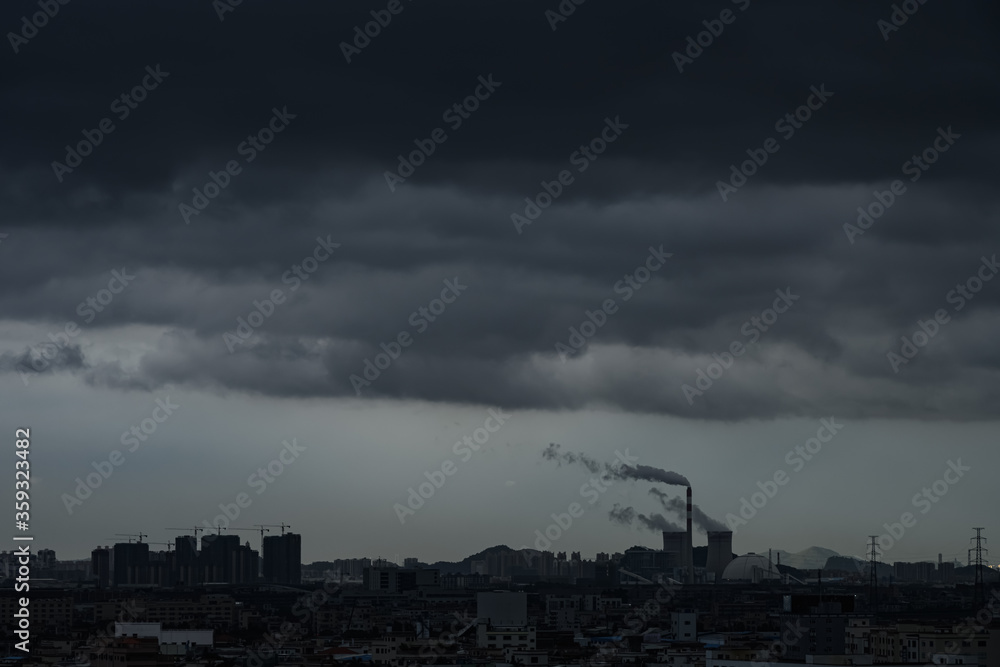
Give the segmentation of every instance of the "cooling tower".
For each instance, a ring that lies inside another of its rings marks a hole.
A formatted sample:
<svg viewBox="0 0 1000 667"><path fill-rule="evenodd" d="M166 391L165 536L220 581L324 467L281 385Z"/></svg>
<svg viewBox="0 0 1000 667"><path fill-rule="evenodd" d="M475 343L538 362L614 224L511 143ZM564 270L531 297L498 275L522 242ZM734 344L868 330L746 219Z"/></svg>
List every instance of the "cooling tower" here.
<svg viewBox="0 0 1000 667"><path fill-rule="evenodd" d="M733 533L730 531L708 531L708 547L706 567L707 572L715 573L715 579L716 583L720 583L726 567L732 560L732 545Z"/></svg>

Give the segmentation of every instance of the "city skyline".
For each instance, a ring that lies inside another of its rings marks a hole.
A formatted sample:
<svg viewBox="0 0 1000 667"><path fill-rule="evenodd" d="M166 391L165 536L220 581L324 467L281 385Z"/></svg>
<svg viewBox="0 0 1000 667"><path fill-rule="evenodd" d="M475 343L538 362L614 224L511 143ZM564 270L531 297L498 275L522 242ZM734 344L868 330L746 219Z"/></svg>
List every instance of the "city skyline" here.
<svg viewBox="0 0 1000 667"><path fill-rule="evenodd" d="M9 429L31 429L31 533L38 544L81 558L116 532L143 532L170 540L170 527L285 523L304 536L303 559L369 554L448 560L498 544L529 546L565 514L552 550L594 552L660 544L660 528L685 522L673 510L688 480L697 509L694 545L704 545L711 520L733 528L736 553L820 547L863 557L870 535L890 535L890 561L963 556L974 525L995 531L999 370L995 341L1000 311L998 198L993 178L1000 112L993 41L998 8L990 3L919 3L899 16L892 3L810 5L723 0L715 7L642 3L633 10L593 3L486 2L472 10L459 3L332 3L85 6L59 4L54 16L35 2L0 7L9 60L0 117L11 131L0 164L0 399ZM660 470L677 478L619 474L591 481L611 465ZM553 444L574 460L545 458Z"/></svg>
<svg viewBox="0 0 1000 667"><path fill-rule="evenodd" d="M36 488L45 489L37 504L36 538L59 551L83 556L114 533L138 531L166 537L166 527L211 526L222 505L234 506L238 493L246 493L252 502L231 524L241 526L284 521L314 538L306 543L306 560L319 560L329 553L345 553L333 534L363 544L370 555L410 554L431 562L505 543L514 547L533 543L535 529L543 530L574 501L587 507L577 530L567 531L558 550L594 552L606 550L611 540L623 548L636 544L657 545L656 532L616 525L607 518L616 501L647 513L664 511L644 482L618 481L591 506L579 489L593 477L585 468L562 466L543 458L538 433L611 464L615 450L626 449L642 463L674 468L690 477L697 505L723 523L728 513L739 517L742 502L783 469L790 480L745 526L736 525L735 549L743 553L772 547L795 551L816 545L847 554L861 554L870 534L879 534L910 510L920 520L893 549L906 556L928 557L941 551L961 555L973 525L990 525L990 507L981 500L991 487L989 472L998 464L998 455L984 446L965 445L942 451L930 441L947 436L948 425L906 426L851 421L809 461L795 462L794 450L815 436L821 422L802 421L782 425L780 440L773 425L718 424L710 441L702 428L677 423L672 432L677 438L698 437L703 440L701 453L676 445L664 458L659 418L601 414L578 417L576 429L567 438L561 418L516 414L498 431L499 445L489 443L463 463L452 446L484 422L486 409L455 411L448 427L417 449L395 454L403 465L388 468L379 449L339 452L320 448L325 424L383 439L404 441L420 421L418 406L397 423L371 427L381 409L358 407L328 421L319 416L315 433L299 429L296 442L306 450L265 487L248 484L248 478L276 457L292 437L268 415L255 424L257 406L243 407L250 432L256 430L253 463L237 464L209 451L199 454L216 469L186 469L180 478L156 478L154 471L182 451L194 452L168 435L169 422L150 438L151 447L139 450L68 514L62 494L75 495L76 478L84 479L115 445L102 444L58 453L66 474L54 489L49 486L45 453L36 454ZM447 460L454 460L457 471L402 524L393 505L406 502L410 494ZM951 459L974 468L924 515L912 498L944 474ZM883 445L878 457L911 469L919 462L919 475L886 477L876 468L859 470L857 464L872 455L867 444L890 433L914 438L906 443ZM348 496L369 507L374 534L363 524L348 521L328 532L327 503ZM191 411L204 410L195 420L208 425L220 399L201 396L181 400L176 392L171 399ZM613 438L617 419L636 433L632 447L580 446L579 442L602 443ZM138 474L145 494L171 498L171 503L120 503L121 493L137 492ZM714 468L697 470L701 456L729 458L736 473ZM125 411L140 415L150 410L150 397L137 397ZM488 522L466 510L480 497ZM227 431L221 419L205 430L211 438ZM991 427L984 424L974 438L987 441ZM830 499L812 490L825 486L836 492ZM741 451L733 451L731 441L752 443ZM110 512L117 530L104 529ZM454 537L454 526L463 526L461 540ZM695 533L695 544L704 544L704 533ZM364 480L370 477L385 480L374 486ZM242 532L255 546L259 536ZM487 510L490 503L500 507L492 516ZM158 437L165 444L157 450L152 445ZM884 506L876 515L865 507ZM330 410L317 406L314 414Z"/></svg>

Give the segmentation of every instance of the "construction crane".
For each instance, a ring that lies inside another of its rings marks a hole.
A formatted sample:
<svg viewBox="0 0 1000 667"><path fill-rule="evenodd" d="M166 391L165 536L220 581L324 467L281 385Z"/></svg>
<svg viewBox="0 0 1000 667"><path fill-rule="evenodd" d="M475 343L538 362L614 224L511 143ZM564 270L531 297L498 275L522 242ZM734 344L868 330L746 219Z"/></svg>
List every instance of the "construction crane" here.
<svg viewBox="0 0 1000 667"><path fill-rule="evenodd" d="M166 530L185 531L192 530L192 531L196 540L199 532L204 532L205 528L194 526L193 529L185 528L166 528Z"/></svg>
<svg viewBox="0 0 1000 667"><path fill-rule="evenodd" d="M142 537L148 537L148 534L141 533L135 534L114 534L117 536L124 536L129 538L128 542L131 543L133 538L137 538L137 543L142 543Z"/></svg>
<svg viewBox="0 0 1000 667"><path fill-rule="evenodd" d="M165 545L167 548L167 552L169 553L172 546L174 546L173 543L167 542L145 542L148 544Z"/></svg>
<svg viewBox="0 0 1000 667"><path fill-rule="evenodd" d="M261 536L261 544L263 548L264 532L270 532L270 528L267 525L257 524L254 526L259 529Z"/></svg>
<svg viewBox="0 0 1000 667"><path fill-rule="evenodd" d="M208 532L213 528L204 528L194 527L193 530L196 539L198 532ZM229 528L225 526L216 526L214 527L217 531L217 535L221 535L221 531ZM190 529L177 528L167 529L170 530L181 530L186 531Z"/></svg>
<svg viewBox="0 0 1000 667"><path fill-rule="evenodd" d="M182 537L186 538L190 542L190 546L193 551L197 552L198 548L198 532L205 532L205 528L195 526L192 528L168 528L165 530L182 531L185 533ZM193 538L188 532L193 532Z"/></svg>
<svg viewBox="0 0 1000 667"><path fill-rule="evenodd" d="M281 535L284 535L285 528L290 528L293 526L283 523L276 525L272 524L268 524L258 525L260 527L279 527L281 530Z"/></svg>
<svg viewBox="0 0 1000 667"><path fill-rule="evenodd" d="M266 532L270 532L270 528L265 525L257 524L254 526L259 529L261 537L261 549L260 553L262 557L264 552L263 546L264 534Z"/></svg>
<svg viewBox="0 0 1000 667"><path fill-rule="evenodd" d="M261 538L262 542L261 543L261 549L263 549L263 533L267 529L258 527L252 528L243 528L229 527L228 530L249 531L258 532L258 528L260 528Z"/></svg>

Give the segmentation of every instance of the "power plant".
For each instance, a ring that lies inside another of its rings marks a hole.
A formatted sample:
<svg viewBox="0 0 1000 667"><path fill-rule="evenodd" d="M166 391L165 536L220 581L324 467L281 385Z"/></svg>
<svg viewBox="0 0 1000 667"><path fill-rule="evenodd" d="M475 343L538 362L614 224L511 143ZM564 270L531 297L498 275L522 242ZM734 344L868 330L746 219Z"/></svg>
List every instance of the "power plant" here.
<svg viewBox="0 0 1000 667"><path fill-rule="evenodd" d="M692 488L688 485L686 495L686 529L682 531L662 531L663 551L675 554L677 566L685 569L685 583L694 583L693 540L693 530L692 526L693 512ZM726 530L708 530L708 550L706 566L706 573L713 573L715 582L721 582L726 567L732 560L733 532Z"/></svg>
<svg viewBox="0 0 1000 667"><path fill-rule="evenodd" d="M676 562L678 566L685 569L686 573L685 578L687 583L694 583L692 511L692 488L687 485L686 502L686 531L666 531L662 532L663 540L663 551L676 554Z"/></svg>
<svg viewBox="0 0 1000 667"><path fill-rule="evenodd" d="M684 514L686 521L683 528L659 513L644 514L633 507L616 504L609 513L609 518L616 523L662 532L663 554L669 554L670 566L684 572L673 575L692 585L696 581L693 551L693 524L697 523L700 530L708 534L708 551L705 568L705 580L721 582L727 567L733 560L732 548L733 534L724 523L714 519L693 504L693 493L690 481L682 474L643 464L614 467L602 463L584 454L561 450L559 444L551 443L543 452L543 458L569 464L581 465L593 474L602 471L613 479L651 482L655 485L649 491L650 495L655 496L666 511L676 516ZM641 570L649 566L644 563L652 557L646 548L635 547L630 567ZM686 487L686 500L667 494L659 485Z"/></svg>

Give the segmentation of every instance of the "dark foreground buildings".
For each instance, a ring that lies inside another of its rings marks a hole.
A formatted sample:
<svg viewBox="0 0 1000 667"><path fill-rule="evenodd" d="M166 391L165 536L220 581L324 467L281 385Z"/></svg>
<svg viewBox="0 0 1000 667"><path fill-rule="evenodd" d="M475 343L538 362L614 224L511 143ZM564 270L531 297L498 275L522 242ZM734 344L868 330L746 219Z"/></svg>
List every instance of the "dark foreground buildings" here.
<svg viewBox="0 0 1000 667"><path fill-rule="evenodd" d="M263 578L265 582L280 584L301 584L301 535L292 533L276 536L268 536L263 539Z"/></svg>

